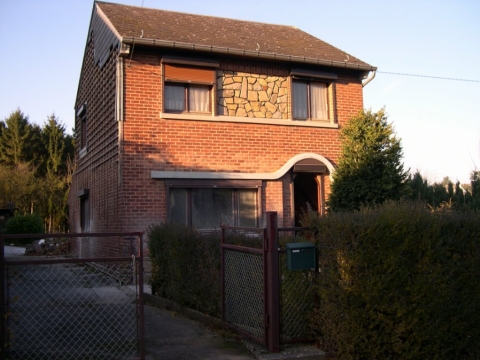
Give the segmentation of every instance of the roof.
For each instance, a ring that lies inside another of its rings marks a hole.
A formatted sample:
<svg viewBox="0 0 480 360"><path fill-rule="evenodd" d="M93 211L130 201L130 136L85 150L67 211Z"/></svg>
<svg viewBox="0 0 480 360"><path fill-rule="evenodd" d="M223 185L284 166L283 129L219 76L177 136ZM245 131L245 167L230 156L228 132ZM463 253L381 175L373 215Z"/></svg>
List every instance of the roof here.
<svg viewBox="0 0 480 360"><path fill-rule="evenodd" d="M97 11L110 28L123 43L131 43L155 46L168 46L180 48L257 57L277 59L289 61L313 63L330 66L351 68L363 70L375 70L376 68L337 48L293 26L278 25L177 12L102 2L96 2Z"/></svg>

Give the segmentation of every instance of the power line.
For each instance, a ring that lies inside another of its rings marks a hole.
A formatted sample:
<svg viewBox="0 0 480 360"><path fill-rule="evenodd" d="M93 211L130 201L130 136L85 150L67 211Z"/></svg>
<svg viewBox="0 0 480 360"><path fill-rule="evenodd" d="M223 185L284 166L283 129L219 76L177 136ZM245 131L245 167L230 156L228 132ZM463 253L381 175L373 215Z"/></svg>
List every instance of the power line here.
<svg viewBox="0 0 480 360"><path fill-rule="evenodd" d="M471 82L475 82L480 83L480 80L465 79L453 78L442 77L423 75L413 74L399 73L393 72L377 71L377 73L389 74L403 76L419 77L428 78L439 79L443 80L458 81Z"/></svg>

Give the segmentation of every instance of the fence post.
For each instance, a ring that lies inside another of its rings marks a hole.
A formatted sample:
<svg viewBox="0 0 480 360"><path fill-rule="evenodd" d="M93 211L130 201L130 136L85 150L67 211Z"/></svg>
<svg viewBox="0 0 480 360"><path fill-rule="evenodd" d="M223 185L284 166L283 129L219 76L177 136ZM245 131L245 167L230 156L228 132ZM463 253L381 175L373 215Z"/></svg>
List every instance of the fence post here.
<svg viewBox="0 0 480 360"><path fill-rule="evenodd" d="M143 233L139 233L138 238L138 245L139 249L137 255L139 256L138 267L138 289L139 287L138 297L139 305L138 303L139 317L139 345L140 349L139 354L141 360L145 360L145 325L144 302L144 279L143 275L144 269L143 263L144 259L143 246Z"/></svg>
<svg viewBox="0 0 480 360"><path fill-rule="evenodd" d="M6 309L5 278L6 274L5 269L6 266L4 256L4 238L2 234L0 234L0 267L1 271L0 278L0 359L6 359L5 349L6 339Z"/></svg>
<svg viewBox="0 0 480 360"><path fill-rule="evenodd" d="M266 262L267 275L266 278L266 304L267 334L266 338L268 348L270 352L279 352L280 334L280 307L279 280L278 235L277 212L266 212L266 233L267 237Z"/></svg>

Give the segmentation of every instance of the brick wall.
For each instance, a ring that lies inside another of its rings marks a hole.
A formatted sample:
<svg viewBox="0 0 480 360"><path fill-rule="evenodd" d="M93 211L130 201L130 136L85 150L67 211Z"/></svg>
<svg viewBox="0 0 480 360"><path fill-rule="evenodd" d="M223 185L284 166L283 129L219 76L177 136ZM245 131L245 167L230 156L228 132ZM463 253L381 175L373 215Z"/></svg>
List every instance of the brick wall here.
<svg viewBox="0 0 480 360"><path fill-rule="evenodd" d="M301 153L312 152L323 156L335 165L340 154L339 129L268 125L262 124L161 119L162 93L160 55L136 49L133 55L123 59L124 81L123 122L117 122L115 115L115 101L116 61L115 48L104 66L100 69L93 61L93 38L87 47L76 107L86 102L88 114L88 143L87 152L81 159L77 148L77 167L70 195L71 217L71 232L79 231L79 199L75 196L79 190L89 189L92 209L92 232L111 231L144 231L150 224L166 221L166 195L164 181L150 178L151 170L162 171L182 170L187 171L236 172L252 173L277 171L292 157ZM335 115L340 126L363 107L361 80L344 70L335 83L336 102ZM290 175L277 180L264 182L261 202L263 211L278 211L280 226L293 226ZM289 67L281 64L267 65L252 61L235 61L230 59L220 61L220 70L239 71L276 76L287 76ZM327 195L330 189L329 175L323 176L324 190Z"/></svg>
<svg viewBox="0 0 480 360"><path fill-rule="evenodd" d="M340 144L337 129L264 125L259 124L176 120L160 119L161 103L161 82L160 55L138 53L125 62L125 111L123 156L124 160L124 178L125 200L127 204L127 215L123 220L136 225L133 230L142 230L152 223L166 220L165 189L163 181L150 179L151 170L166 171L180 170L187 171L242 172L252 173L276 171L284 165L287 160L300 153L311 152L322 155L335 164L340 153ZM352 75L339 74L339 79L336 83L336 115L340 126L363 107L362 89L360 80ZM291 205L285 199L290 198L289 187L280 179L276 182L265 182L263 211L275 210L282 214L279 218L286 226L291 224ZM285 75L285 68L280 66L255 66L256 63L249 62L244 66L240 63L221 61L228 71L247 71L260 74L263 69L271 76ZM324 187L327 194L330 188L329 176L324 176Z"/></svg>
<svg viewBox="0 0 480 360"><path fill-rule="evenodd" d="M112 50L106 63L100 68L94 61L94 48L95 40L92 35L87 45L83 63L82 76L79 84L75 109L85 104L87 121L87 144L86 149L76 148L76 170L72 180L72 184L69 196L70 216L70 232L81 232L80 223L80 199L77 195L82 189L88 189L91 215L90 232L110 232L122 230L119 216L121 212L119 178L118 155L118 126L115 115L116 77L116 49ZM80 119L76 118L76 124L77 133L81 128ZM89 244L87 248L91 249L93 245Z"/></svg>

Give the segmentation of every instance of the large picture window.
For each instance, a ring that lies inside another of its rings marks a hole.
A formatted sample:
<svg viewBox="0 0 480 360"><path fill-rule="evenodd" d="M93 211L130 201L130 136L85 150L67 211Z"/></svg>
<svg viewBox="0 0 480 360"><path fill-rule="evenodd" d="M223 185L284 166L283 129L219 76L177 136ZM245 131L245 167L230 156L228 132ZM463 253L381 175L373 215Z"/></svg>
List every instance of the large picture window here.
<svg viewBox="0 0 480 360"><path fill-rule="evenodd" d="M305 120L309 119L318 120L329 120L328 101L328 88L326 83L322 83L301 81L293 81L293 95L293 118L297 120Z"/></svg>
<svg viewBox="0 0 480 360"><path fill-rule="evenodd" d="M168 221L182 223L201 230L216 229L221 225L249 227L257 227L258 223L258 192L257 188L220 188L219 187L170 187L168 193Z"/></svg>

